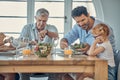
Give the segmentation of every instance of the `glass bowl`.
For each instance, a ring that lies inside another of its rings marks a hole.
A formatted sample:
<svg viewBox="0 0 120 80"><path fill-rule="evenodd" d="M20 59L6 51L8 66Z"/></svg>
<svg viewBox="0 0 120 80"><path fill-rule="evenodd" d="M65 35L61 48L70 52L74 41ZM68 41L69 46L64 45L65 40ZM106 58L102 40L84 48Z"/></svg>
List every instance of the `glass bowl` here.
<svg viewBox="0 0 120 80"><path fill-rule="evenodd" d="M85 48L85 44L83 43L80 44L76 43L73 45L71 45L71 47L73 50L73 54L84 54L86 52L82 51L78 50L78 49Z"/></svg>
<svg viewBox="0 0 120 80"><path fill-rule="evenodd" d="M52 49L52 45L49 43L39 43L39 44L35 46L34 51L35 55L39 57L46 57L50 54Z"/></svg>

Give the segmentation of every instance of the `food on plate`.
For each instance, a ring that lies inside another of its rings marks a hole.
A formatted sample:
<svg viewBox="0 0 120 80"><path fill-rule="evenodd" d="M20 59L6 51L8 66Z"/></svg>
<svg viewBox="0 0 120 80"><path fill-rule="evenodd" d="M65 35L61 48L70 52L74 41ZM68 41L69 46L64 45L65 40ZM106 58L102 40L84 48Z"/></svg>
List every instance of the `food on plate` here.
<svg viewBox="0 0 120 80"><path fill-rule="evenodd" d="M74 54L82 54L86 52L81 50L84 48L85 48L85 44L83 43L77 44L79 43L76 43L70 47L74 50Z"/></svg>
<svg viewBox="0 0 120 80"><path fill-rule="evenodd" d="M15 48L11 46L2 45L1 47L0 45L0 52L4 52L12 50L15 50Z"/></svg>
<svg viewBox="0 0 120 80"><path fill-rule="evenodd" d="M15 48L9 44L10 45L5 45L6 43L5 44L4 40L6 36L4 33L0 33L0 52L4 52L12 50L15 50Z"/></svg>
<svg viewBox="0 0 120 80"><path fill-rule="evenodd" d="M75 49L85 48L85 46L82 42L81 44L75 43L72 47Z"/></svg>

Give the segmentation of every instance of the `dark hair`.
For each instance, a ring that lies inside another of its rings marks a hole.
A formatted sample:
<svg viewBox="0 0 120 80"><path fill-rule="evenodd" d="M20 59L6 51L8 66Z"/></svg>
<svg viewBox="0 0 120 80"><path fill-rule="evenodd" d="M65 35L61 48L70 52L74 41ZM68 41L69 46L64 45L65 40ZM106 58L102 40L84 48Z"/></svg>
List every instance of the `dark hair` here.
<svg viewBox="0 0 120 80"><path fill-rule="evenodd" d="M83 14L86 16L88 16L88 13L86 7L82 6L79 6L75 8L72 10L72 16L73 18L79 16L81 16Z"/></svg>

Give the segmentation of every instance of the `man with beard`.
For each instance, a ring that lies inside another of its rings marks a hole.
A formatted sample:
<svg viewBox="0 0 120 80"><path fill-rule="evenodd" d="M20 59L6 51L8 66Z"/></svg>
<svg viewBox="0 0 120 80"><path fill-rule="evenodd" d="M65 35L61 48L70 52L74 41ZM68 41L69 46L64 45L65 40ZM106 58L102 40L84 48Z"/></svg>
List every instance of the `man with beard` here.
<svg viewBox="0 0 120 80"><path fill-rule="evenodd" d="M91 29L97 25L97 24L102 23L103 23L103 22L89 15L89 13L87 11L86 7L82 6L79 6L77 7L72 10L72 15L73 19L77 22L76 23L71 30L72 31L70 31L66 34L65 34L64 38L61 39L60 43L60 47L63 49L67 47L72 44L72 43L78 39L79 39L80 43L84 43L85 45L85 47L83 48L78 49L85 52L86 52L88 51L90 47L94 40L94 38L92 34L91 33ZM108 24L107 26L109 27L110 31L109 39L111 44L112 44L112 47L114 51L115 49L115 44L114 35L112 31L112 29ZM108 78L113 77L114 77L114 75L110 75L110 77ZM110 72L114 74L114 70L113 72ZM68 74L66 77L68 78ZM67 80L66 78L65 80ZM68 80L70 80L69 78ZM111 78L112 79L114 78Z"/></svg>

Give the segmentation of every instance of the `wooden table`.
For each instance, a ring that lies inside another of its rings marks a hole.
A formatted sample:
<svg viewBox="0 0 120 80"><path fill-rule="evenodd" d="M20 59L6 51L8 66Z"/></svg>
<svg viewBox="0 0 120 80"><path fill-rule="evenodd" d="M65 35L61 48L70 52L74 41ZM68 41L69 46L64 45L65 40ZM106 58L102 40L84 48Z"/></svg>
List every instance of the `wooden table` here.
<svg viewBox="0 0 120 80"><path fill-rule="evenodd" d="M73 58L68 58L61 56L54 56L56 55L52 56L50 55L46 58L39 58L33 55L32 55L28 57L19 58L18 60L14 60L14 59L8 57L5 59L1 59L3 56L0 55L0 73L13 73L20 72L24 73L31 72L29 73L33 72L32 73L36 72L51 73L78 73L82 72L95 73L95 80L108 80L108 64L106 60L99 59L95 57L93 57L82 55L77 55L71 57Z"/></svg>

